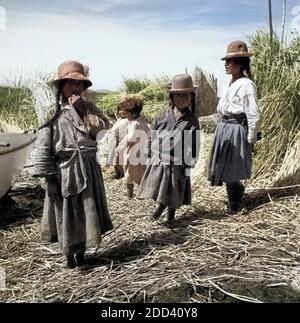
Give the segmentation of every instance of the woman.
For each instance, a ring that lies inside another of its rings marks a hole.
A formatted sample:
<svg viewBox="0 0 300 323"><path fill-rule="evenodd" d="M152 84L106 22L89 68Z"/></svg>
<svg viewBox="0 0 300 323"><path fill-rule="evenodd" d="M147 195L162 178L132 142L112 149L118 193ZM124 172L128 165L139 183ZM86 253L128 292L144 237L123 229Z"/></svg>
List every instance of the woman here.
<svg viewBox="0 0 300 323"><path fill-rule="evenodd" d="M209 178L212 186L221 186L224 181L226 183L229 205L229 213L235 213L242 209L242 199L244 194L245 188L241 181L251 177L252 159L252 154L257 137L257 133L259 125L260 114L257 103L257 98L255 85L251 79L250 60L251 55L248 50L246 43L239 41L235 41L228 44L227 55L221 60L225 60L225 67L226 73L232 76L231 82L225 89L220 99L217 110L220 116L220 121L217 127L211 153L209 165Z"/></svg>
<svg viewBox="0 0 300 323"><path fill-rule="evenodd" d="M183 74L175 76L172 80L171 88L169 89L170 99L170 106L165 109L162 116L157 119L153 125L151 151L152 154L144 176L141 183L137 198L154 199L159 204L151 218L158 220L164 210L168 206L168 213L167 226L171 228L173 226L176 210L182 205L191 205L191 191L190 168L196 161L198 156L200 144L199 123L197 118L194 114L195 108L195 89L191 76Z"/></svg>
<svg viewBox="0 0 300 323"><path fill-rule="evenodd" d="M57 90L56 114L51 121L41 127L39 131L35 164L33 175L46 179L46 193L42 223L42 239L48 242L59 242L63 253L66 257L67 263L67 268L81 267L85 265L84 255L86 248L99 245L102 235L113 227L108 211L104 183L100 167L96 160L96 136L99 131L108 127L108 120L92 103L85 101L82 97L83 92L93 84L86 75L82 64L75 61L66 61L58 67L58 77L53 83Z"/></svg>

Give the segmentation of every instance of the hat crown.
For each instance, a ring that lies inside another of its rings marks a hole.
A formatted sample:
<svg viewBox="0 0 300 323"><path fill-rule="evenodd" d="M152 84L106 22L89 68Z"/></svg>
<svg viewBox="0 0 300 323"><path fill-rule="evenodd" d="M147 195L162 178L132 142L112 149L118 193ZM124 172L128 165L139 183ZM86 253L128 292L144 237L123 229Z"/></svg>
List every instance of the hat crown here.
<svg viewBox="0 0 300 323"><path fill-rule="evenodd" d="M227 52L226 56L221 59L223 60L235 57L249 57L253 55L248 51L248 49L247 45L245 42L238 40L237 40L230 43L227 48Z"/></svg>
<svg viewBox="0 0 300 323"><path fill-rule="evenodd" d="M186 74L179 74L174 76L171 83L171 87L169 91L172 92L180 91L183 92L186 90L186 92L190 92L195 90L193 83L192 77L190 75Z"/></svg>
<svg viewBox="0 0 300 323"><path fill-rule="evenodd" d="M248 53L248 48L246 43L242 41L234 41L229 44L227 49L227 53Z"/></svg>
<svg viewBox="0 0 300 323"><path fill-rule="evenodd" d="M80 62L72 60L68 60L70 61L66 61L60 65L59 66L57 72L56 77L51 83L60 90L62 80L71 79L82 81L84 84L84 89L85 91L88 87L92 86L92 83L86 74L85 68L84 67Z"/></svg>
<svg viewBox="0 0 300 323"><path fill-rule="evenodd" d="M85 77L85 73L83 65L79 62L75 61L67 61L63 63L58 67L58 78L62 78L67 76L68 74L77 73L81 74Z"/></svg>

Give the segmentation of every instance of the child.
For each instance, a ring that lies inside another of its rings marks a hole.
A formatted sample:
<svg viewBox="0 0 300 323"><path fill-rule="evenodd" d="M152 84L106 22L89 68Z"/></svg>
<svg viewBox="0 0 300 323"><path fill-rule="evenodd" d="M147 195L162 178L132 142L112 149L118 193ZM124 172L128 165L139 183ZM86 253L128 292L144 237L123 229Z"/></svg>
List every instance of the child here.
<svg viewBox="0 0 300 323"><path fill-rule="evenodd" d="M133 195L134 183L139 185L146 169L146 158L144 155L147 144L148 135L150 131L150 127L145 120L140 114L143 107L143 103L142 99L135 95L127 95L122 100L120 104L123 114L128 121L127 128L127 134L121 142L117 150L117 154L120 154L124 161L124 168L125 176L124 180L127 187L127 196L132 199ZM122 158L120 158L120 162L122 162Z"/></svg>
<svg viewBox="0 0 300 323"><path fill-rule="evenodd" d="M115 143L116 145L114 162L115 174L117 179L120 179L124 177L124 166L120 164L120 157L118 151L118 147L121 141L126 137L127 133L128 124L128 120L124 115L124 113L119 104L118 107L117 114L119 118L112 128L112 132L114 136L116 142Z"/></svg>
<svg viewBox="0 0 300 323"><path fill-rule="evenodd" d="M171 106L167 107L162 116L157 119L153 125L151 151L152 155L139 189L138 198L152 198L159 204L152 217L156 220L160 217L165 208L168 207L168 213L167 226L171 228L173 226L176 209L183 205L187 205L191 204L191 183L189 175L189 168L196 162L199 151L200 138L198 129L200 129L198 120L194 114L195 108L195 89L191 76L183 74L175 76L172 81L171 88L169 89Z"/></svg>
<svg viewBox="0 0 300 323"><path fill-rule="evenodd" d="M108 119L91 103L83 100L81 96L84 91L93 84L85 75L83 65L75 61L66 61L58 67L58 77L53 83L57 90L56 113L52 120L39 129L35 167L32 175L46 179L46 193L41 231L42 239L49 242L59 242L63 253L67 260L67 268L81 267L85 265L84 255L86 248L98 245L101 239L101 235L113 228L108 210L103 179L101 169L96 160L96 136L98 131L108 127Z"/></svg>

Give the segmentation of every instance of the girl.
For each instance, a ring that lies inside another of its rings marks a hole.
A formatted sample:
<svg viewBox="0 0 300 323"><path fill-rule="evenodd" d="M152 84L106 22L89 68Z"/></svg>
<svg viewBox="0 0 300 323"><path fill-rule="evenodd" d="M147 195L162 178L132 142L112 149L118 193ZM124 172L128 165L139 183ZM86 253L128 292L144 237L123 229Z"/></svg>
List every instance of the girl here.
<svg viewBox="0 0 300 323"><path fill-rule="evenodd" d="M148 135L150 131L150 128L143 116L140 115L143 107L143 102L141 98L135 95L127 95L121 100L120 107L124 115L128 122L127 125L127 133L117 149L117 154L123 153L125 164L124 168L125 176L124 180L127 188L127 196L132 199L133 196L134 184L139 185L146 169L146 159L144 155L147 144Z"/></svg>
<svg viewBox="0 0 300 323"><path fill-rule="evenodd" d="M98 131L108 127L108 121L93 104L83 100L81 96L84 91L93 84L85 75L83 65L75 61L67 61L58 67L58 77L53 83L57 90L57 113L51 121L43 126L39 130L35 165L33 175L46 178L46 192L41 231L42 239L49 242L59 242L63 253L67 260L67 269L85 265L84 253L87 247L95 246L99 244L102 234L113 228L108 210L103 179L100 167L96 160L96 136Z"/></svg>
<svg viewBox="0 0 300 323"><path fill-rule="evenodd" d="M196 161L198 156L200 146L199 125L198 120L194 114L195 108L195 89L191 76L183 74L184 75L176 75L172 80L171 87L168 91L170 94L170 106L166 108L162 116L155 121L153 126L151 150L151 156L144 176L142 180L138 194L138 198L151 198L159 204L152 217L156 220L160 217L165 208L168 207L168 212L167 227L173 226L176 209L183 205L187 205L191 204L191 183L189 174L190 168Z"/></svg>
<svg viewBox="0 0 300 323"><path fill-rule="evenodd" d="M209 164L209 178L212 186L221 186L223 181L226 183L229 205L229 213L235 213L241 210L241 204L245 189L241 181L251 177L252 154L257 137L257 132L259 125L260 114L257 103L256 92L255 86L251 79L250 60L251 55L248 51L247 45L241 41L235 41L230 43L227 50L227 55L221 60L225 60L225 65L226 73L232 76L231 82L225 89L219 102L217 110L220 115L220 122L217 127L211 153Z"/></svg>

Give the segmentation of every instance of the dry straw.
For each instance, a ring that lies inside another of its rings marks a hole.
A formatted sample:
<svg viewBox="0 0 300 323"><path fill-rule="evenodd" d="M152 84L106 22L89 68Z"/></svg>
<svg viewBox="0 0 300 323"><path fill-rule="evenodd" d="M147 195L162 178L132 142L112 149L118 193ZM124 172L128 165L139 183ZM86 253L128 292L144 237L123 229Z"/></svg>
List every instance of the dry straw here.
<svg viewBox="0 0 300 323"><path fill-rule="evenodd" d="M33 201L28 188L23 206L29 217L23 222L0 231L0 266L5 268L7 276L7 290L0 292L0 302L174 302L260 302L273 301L277 302L296 301L299 296L299 279L300 271L299 252L300 238L298 213L300 205L300 200L297 196L283 199L277 198L275 193L267 192L263 196L255 191L247 197L249 207L253 210L247 215L233 217L225 214L224 192L217 190L209 190L199 187L194 189L193 207L183 208L178 212L176 225L173 232L164 226L165 218L155 224L149 219L154 206L153 202L129 200L124 197L122 182L110 180L106 171L108 204L116 230L104 237L98 250L91 250L87 256L92 266L86 271L64 270L65 260L56 245L42 244L40 240L40 220L36 217L41 214L42 200L36 199L34 206L28 204ZM14 198L22 198L17 186L13 193ZM286 195L295 195L295 189L286 190ZM38 191L34 181L31 186L35 193Z"/></svg>
<svg viewBox="0 0 300 323"><path fill-rule="evenodd" d="M295 152L298 148L300 124L300 76L297 64L300 54L300 38L296 38L287 48L281 48L278 38L274 38L272 57L270 62L269 34L260 30L251 40L251 44L254 54L253 66L254 70L255 82L257 86L260 105L262 112L262 122L263 140L257 145L257 152L255 160L254 177L259 177L270 178L278 180L278 176L273 175L279 171L281 180L284 176L289 177L294 174L299 174L288 182L296 184L300 182L299 173L295 167L296 161L292 159L299 155ZM284 161L285 165L281 165Z"/></svg>

